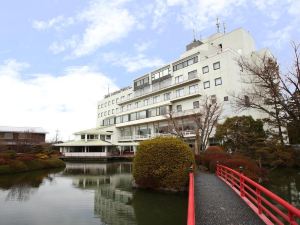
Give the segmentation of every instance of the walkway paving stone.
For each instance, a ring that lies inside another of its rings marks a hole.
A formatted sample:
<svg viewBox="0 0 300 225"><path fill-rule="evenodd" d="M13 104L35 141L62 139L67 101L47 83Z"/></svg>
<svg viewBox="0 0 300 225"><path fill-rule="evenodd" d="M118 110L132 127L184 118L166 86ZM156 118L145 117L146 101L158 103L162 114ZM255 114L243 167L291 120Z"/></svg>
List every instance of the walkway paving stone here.
<svg viewBox="0 0 300 225"><path fill-rule="evenodd" d="M196 224L199 225L263 225L264 223L242 199L226 184L216 176L213 174L198 171L195 175L195 202Z"/></svg>

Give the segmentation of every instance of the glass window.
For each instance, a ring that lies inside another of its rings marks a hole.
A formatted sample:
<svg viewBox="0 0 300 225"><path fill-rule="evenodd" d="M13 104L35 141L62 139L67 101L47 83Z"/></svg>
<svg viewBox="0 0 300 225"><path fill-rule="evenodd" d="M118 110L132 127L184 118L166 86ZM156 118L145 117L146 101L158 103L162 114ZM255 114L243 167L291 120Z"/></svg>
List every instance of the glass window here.
<svg viewBox="0 0 300 225"><path fill-rule="evenodd" d="M211 95L211 103L214 104L217 102L216 95Z"/></svg>
<svg viewBox="0 0 300 225"><path fill-rule="evenodd" d="M138 119L142 119L146 118L146 111L141 111L137 113L138 115Z"/></svg>
<svg viewBox="0 0 300 225"><path fill-rule="evenodd" d="M198 91L198 84L194 85L193 85L189 87L189 93L192 94L199 92Z"/></svg>
<svg viewBox="0 0 300 225"><path fill-rule="evenodd" d="M166 93L165 92L164 97L165 102L166 100L170 100L171 93L169 92L170 93Z"/></svg>
<svg viewBox="0 0 300 225"><path fill-rule="evenodd" d="M103 111L101 114L101 118L103 115Z"/></svg>
<svg viewBox="0 0 300 225"><path fill-rule="evenodd" d="M116 124L122 123L121 122L121 117L119 116L117 117L116 118Z"/></svg>
<svg viewBox="0 0 300 225"><path fill-rule="evenodd" d="M204 85L204 89L210 88L210 81L207 81L203 83Z"/></svg>
<svg viewBox="0 0 300 225"><path fill-rule="evenodd" d="M85 135L83 135L85 134L81 135L81 138L82 140L85 139Z"/></svg>
<svg viewBox="0 0 300 225"><path fill-rule="evenodd" d="M122 118L122 122L128 122L129 120L129 115L127 114L125 115L123 115Z"/></svg>
<svg viewBox="0 0 300 225"><path fill-rule="evenodd" d="M137 117L136 113L132 113L131 115L130 113L130 120L133 121L137 119Z"/></svg>
<svg viewBox="0 0 300 225"><path fill-rule="evenodd" d="M175 83L178 83L183 82L183 75L182 75L175 77Z"/></svg>
<svg viewBox="0 0 300 225"><path fill-rule="evenodd" d="M176 90L176 97L180 97L184 95L184 88L183 88Z"/></svg>
<svg viewBox="0 0 300 225"><path fill-rule="evenodd" d="M209 67L207 66L203 67L202 70L203 74L210 72L209 71Z"/></svg>
<svg viewBox="0 0 300 225"><path fill-rule="evenodd" d="M193 104L193 109L199 108L199 101L194 101Z"/></svg>
<svg viewBox="0 0 300 225"><path fill-rule="evenodd" d="M114 109L112 109L112 114L114 114Z"/></svg>
<svg viewBox="0 0 300 225"><path fill-rule="evenodd" d="M160 96L158 95L159 96L154 96L153 99L153 103L158 103L160 100Z"/></svg>
<svg viewBox="0 0 300 225"><path fill-rule="evenodd" d="M176 108L177 112L182 112L182 105L177 105Z"/></svg>
<svg viewBox="0 0 300 225"><path fill-rule="evenodd" d="M148 117L152 117L156 116L156 108L152 108L148 110Z"/></svg>
<svg viewBox="0 0 300 225"><path fill-rule="evenodd" d="M108 115L110 115L110 110L108 110Z"/></svg>
<svg viewBox="0 0 300 225"><path fill-rule="evenodd" d="M221 77L217 78L215 80L215 86L222 85L222 81Z"/></svg>
<svg viewBox="0 0 300 225"><path fill-rule="evenodd" d="M147 106L149 103L149 99L144 99L144 106Z"/></svg>
<svg viewBox="0 0 300 225"><path fill-rule="evenodd" d="M224 101L228 101L228 96L225 96L224 99Z"/></svg>
<svg viewBox="0 0 300 225"><path fill-rule="evenodd" d="M213 69L215 70L220 69L220 62L217 62L213 63Z"/></svg>
<svg viewBox="0 0 300 225"><path fill-rule="evenodd" d="M193 79L197 77L197 70L193 70L193 71L188 72L188 79Z"/></svg>
<svg viewBox="0 0 300 225"><path fill-rule="evenodd" d="M164 115L167 114L167 106L163 106L159 107L159 109L160 115Z"/></svg>

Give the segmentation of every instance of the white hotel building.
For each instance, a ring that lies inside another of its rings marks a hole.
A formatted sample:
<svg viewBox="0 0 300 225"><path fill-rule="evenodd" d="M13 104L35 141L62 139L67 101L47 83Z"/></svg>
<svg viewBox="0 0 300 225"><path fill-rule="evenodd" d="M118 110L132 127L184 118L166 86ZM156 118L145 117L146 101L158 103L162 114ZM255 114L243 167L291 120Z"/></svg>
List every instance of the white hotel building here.
<svg viewBox="0 0 300 225"><path fill-rule="evenodd" d="M95 128L75 133L76 140L58 145L66 157L105 157L116 153L135 152L140 141L161 135L166 135L170 132L168 124L167 114L171 109L176 117L186 117L198 110L201 99L208 97L212 102L216 101L223 105L222 118L243 114L258 118L262 116L257 112L249 110L237 113L232 105L232 94L241 92L244 85L241 81L241 70L236 61L242 56L250 56L254 54L259 54L265 50L257 51L252 36L246 31L240 28L226 34L216 33L203 40L195 40L186 47L186 51L177 59L165 65L134 80L132 86L121 89L105 96L103 100L99 101L97 107L97 124ZM194 124L187 120L183 120L182 128L188 143L193 147L195 138Z"/></svg>

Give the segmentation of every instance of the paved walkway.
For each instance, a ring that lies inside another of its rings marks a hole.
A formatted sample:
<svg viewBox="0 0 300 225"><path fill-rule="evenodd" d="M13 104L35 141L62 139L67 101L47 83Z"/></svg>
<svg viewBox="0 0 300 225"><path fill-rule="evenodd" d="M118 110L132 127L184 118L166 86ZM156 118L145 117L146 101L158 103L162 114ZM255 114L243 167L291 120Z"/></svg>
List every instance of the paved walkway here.
<svg viewBox="0 0 300 225"><path fill-rule="evenodd" d="M201 172L198 171L195 176L195 202L196 224L199 225L257 225L264 224L261 220L243 200L226 184L221 180L213 174Z"/></svg>

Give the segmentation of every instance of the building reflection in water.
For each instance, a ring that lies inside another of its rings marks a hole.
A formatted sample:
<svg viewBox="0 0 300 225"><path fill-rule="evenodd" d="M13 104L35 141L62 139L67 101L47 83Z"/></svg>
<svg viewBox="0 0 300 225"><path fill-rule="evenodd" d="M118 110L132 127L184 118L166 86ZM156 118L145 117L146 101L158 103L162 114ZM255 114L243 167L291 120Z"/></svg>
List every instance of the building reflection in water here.
<svg viewBox="0 0 300 225"><path fill-rule="evenodd" d="M131 186L132 180L132 163L119 163L97 164L82 164L68 163L64 173L67 176L72 176L73 184L76 187L83 189L94 190L94 212L95 216L99 217L104 224L114 225L125 224L136 225L136 221L134 209L132 205L133 195Z"/></svg>

